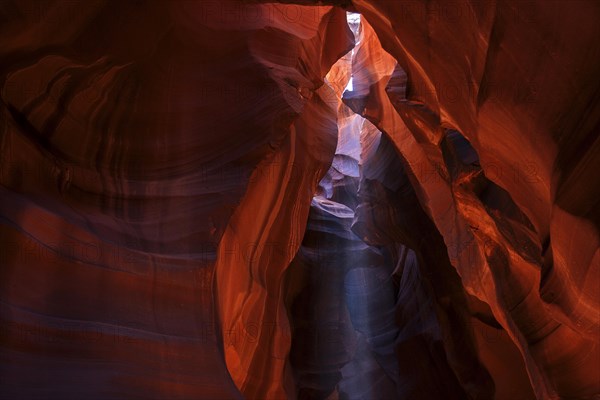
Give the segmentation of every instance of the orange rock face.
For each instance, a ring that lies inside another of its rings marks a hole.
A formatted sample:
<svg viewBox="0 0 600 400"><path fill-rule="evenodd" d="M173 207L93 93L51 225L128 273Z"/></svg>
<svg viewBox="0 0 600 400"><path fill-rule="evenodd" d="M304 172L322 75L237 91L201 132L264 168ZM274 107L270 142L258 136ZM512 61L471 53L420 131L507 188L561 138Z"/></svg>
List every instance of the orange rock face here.
<svg viewBox="0 0 600 400"><path fill-rule="evenodd" d="M111 399L122 398L167 399L593 399L600 395L600 138L600 45L600 9L593 1L427 1L355 0L118 2L10 1L0 2L0 338L0 399Z"/></svg>

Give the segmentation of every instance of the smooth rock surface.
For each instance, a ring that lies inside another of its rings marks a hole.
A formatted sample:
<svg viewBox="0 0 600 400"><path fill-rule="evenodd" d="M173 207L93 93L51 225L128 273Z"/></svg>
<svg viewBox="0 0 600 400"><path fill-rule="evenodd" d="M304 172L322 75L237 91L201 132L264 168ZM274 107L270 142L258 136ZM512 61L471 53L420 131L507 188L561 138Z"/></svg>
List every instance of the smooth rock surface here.
<svg viewBox="0 0 600 400"><path fill-rule="evenodd" d="M458 399L596 399L600 394L600 75L600 7L592 0L508 1L444 0L126 1L0 1L0 398L5 399L295 399L439 398Z"/></svg>

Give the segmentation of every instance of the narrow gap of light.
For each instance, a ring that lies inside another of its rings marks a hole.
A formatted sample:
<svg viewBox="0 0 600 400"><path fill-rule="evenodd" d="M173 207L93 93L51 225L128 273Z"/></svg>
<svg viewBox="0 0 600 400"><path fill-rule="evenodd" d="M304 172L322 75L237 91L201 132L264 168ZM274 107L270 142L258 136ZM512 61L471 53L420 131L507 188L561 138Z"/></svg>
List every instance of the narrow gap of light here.
<svg viewBox="0 0 600 400"><path fill-rule="evenodd" d="M357 13L347 12L346 15L348 24L354 35L356 40L358 40L358 33L359 28L361 21L361 14ZM344 91L353 91L353 79L352 74ZM354 48L352 50L352 58L354 57L356 45L358 45L358 41L357 41Z"/></svg>

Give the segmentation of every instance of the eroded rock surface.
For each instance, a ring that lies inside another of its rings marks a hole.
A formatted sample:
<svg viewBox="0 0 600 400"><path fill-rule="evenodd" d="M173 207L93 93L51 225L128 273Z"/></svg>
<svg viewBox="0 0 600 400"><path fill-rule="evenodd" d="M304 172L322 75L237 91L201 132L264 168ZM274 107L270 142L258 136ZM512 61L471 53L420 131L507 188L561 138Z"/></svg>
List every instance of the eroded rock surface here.
<svg viewBox="0 0 600 400"><path fill-rule="evenodd" d="M594 1L441 1L339 0L129 2L1 1L0 5L0 264L0 398L228 398L353 398L594 399L600 394L600 294L599 178L600 9ZM361 12L361 23L347 24L346 10Z"/></svg>

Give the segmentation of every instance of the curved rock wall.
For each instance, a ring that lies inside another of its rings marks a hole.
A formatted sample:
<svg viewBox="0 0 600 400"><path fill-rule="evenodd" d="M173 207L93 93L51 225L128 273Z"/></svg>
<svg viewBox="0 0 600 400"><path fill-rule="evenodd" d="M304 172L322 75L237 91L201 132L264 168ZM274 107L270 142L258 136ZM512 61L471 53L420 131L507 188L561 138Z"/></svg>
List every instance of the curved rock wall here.
<svg viewBox="0 0 600 400"><path fill-rule="evenodd" d="M355 1L354 5L373 26L384 47L399 63L386 88L390 101L427 157L419 160L408 150L394 116L386 127L385 116L379 122L405 156L418 183L420 200L444 237L452 263L456 267L468 292L489 304L497 320L505 328L522 353L538 398L590 398L599 392L599 382L595 372L599 364L598 329L598 291L599 267L597 229L597 184L576 193L567 182L578 179L596 181L589 173L597 162L598 80L591 71L600 64L599 54L593 42L598 30L592 21L600 11L591 3L553 2L551 8L539 2L497 2L493 8L478 2L415 2ZM575 255L572 240L557 232L558 222L562 231L587 232L579 255ZM464 159L447 154L460 152L449 133L457 131L473 154ZM577 147L580 156L566 161ZM563 194L567 190L572 196L570 205ZM383 102L372 108L387 110Z"/></svg>
<svg viewBox="0 0 600 400"><path fill-rule="evenodd" d="M0 2L0 194L0 358L0 398L286 398L352 394L363 387L356 357L343 353L350 348L368 360L368 337L346 336L322 380L313 380L310 361L327 359L302 353L315 346L310 335L294 329L299 317L305 328L322 317L301 311L317 297L337 302L337 295L301 283L311 279L306 268L326 268L309 257L314 219L331 214L311 203L314 193L356 211L338 230L387 257L384 282L394 282L398 380L391 379L400 397L439 398L440 384L449 398L593 399L600 393L600 339L599 128L600 9L594 1L358 0L214 1L175 2L39 1ZM359 327L368 322L350 302L323 315ZM344 10L360 11L363 21L355 50ZM371 294L369 269L347 278ZM427 359L414 374L410 360ZM373 367L375 378L390 371ZM353 111L371 122L358 123Z"/></svg>
<svg viewBox="0 0 600 400"><path fill-rule="evenodd" d="M283 302L272 294L281 288L280 278L299 246L313 191L332 160L336 138L335 109L325 100L331 89L320 86L331 65L351 48L353 38L341 9L218 2L31 2L2 2L2 79L1 184L2 284L1 397L112 398L240 398L285 398L284 366L289 344Z"/></svg>

